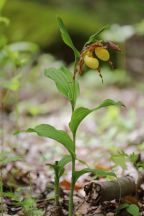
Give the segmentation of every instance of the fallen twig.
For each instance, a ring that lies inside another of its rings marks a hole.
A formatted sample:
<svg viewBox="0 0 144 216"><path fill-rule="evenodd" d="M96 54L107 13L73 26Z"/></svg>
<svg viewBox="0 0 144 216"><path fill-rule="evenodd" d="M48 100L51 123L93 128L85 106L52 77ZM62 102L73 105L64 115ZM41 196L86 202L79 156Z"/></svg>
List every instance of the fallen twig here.
<svg viewBox="0 0 144 216"><path fill-rule="evenodd" d="M85 196L86 201L92 204L97 204L104 201L109 201L115 199L119 199L127 195L131 195L136 194L137 190L139 187L142 181L144 181L144 174L142 174L137 182L134 177L130 176L128 176L117 178L118 179L113 181L97 182L92 182L86 185L85 184L84 190L86 195Z"/></svg>

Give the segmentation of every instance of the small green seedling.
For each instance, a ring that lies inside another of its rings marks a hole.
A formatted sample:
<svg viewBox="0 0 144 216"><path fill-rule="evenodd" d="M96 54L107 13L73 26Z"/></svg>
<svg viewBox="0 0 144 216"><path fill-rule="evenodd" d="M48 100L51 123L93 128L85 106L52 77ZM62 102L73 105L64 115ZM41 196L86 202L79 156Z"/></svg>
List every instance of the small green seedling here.
<svg viewBox="0 0 144 216"><path fill-rule="evenodd" d="M10 156L10 152L6 151L2 151L0 154L0 166L7 164L9 162L20 161L25 160L21 157L17 156ZM3 181L2 176L2 172L1 170L0 188L1 203L1 210L2 216L3 216L3 197L5 194L3 191Z"/></svg>
<svg viewBox="0 0 144 216"><path fill-rule="evenodd" d="M58 205L59 205L59 182L60 178L63 174L65 170L64 167L64 166L70 162L71 162L72 159L70 155L64 155L62 159L59 161L55 161L55 163L53 164L45 164L48 166L52 167L54 169L55 175L55 180L54 184L55 188L55 204Z"/></svg>
<svg viewBox="0 0 144 216"><path fill-rule="evenodd" d="M24 212L26 216L34 215L38 215L38 216L42 215L42 210L40 209L35 209L36 205L36 201L32 196L32 192L31 177L30 172L29 175L29 181L30 189L30 193L29 197L23 200L20 200L20 198L16 196L13 192L3 192L3 196L13 198L11 199L16 200L12 202L14 203L12 204L17 205L22 207Z"/></svg>
<svg viewBox="0 0 144 216"><path fill-rule="evenodd" d="M64 166L68 162L72 161L72 167L71 188L69 202L69 216L73 216L73 198L74 188L75 184L79 177L86 173L90 172L94 172L99 176L110 176L117 177L113 172L108 172L103 170L86 168L78 171L75 170L75 161L77 160L76 151L76 136L77 130L79 126L83 119L91 113L105 107L112 106L125 106L121 101L116 102L112 100L108 99L103 101L100 105L92 109L90 109L83 107L75 108L77 98L79 94L79 84L77 78L77 73L81 74L83 64L84 64L93 69L97 69L103 82L102 76L100 70L100 61L108 61L112 67L112 63L110 60L110 55L108 51L109 47L114 50L120 51L119 47L110 41L98 41L97 38L98 34L104 30L104 28L90 37L88 41L85 44L81 52L81 53L76 49L63 23L62 19L58 17L58 22L62 38L65 43L73 50L75 59L74 71L73 75L68 69L63 66L58 69L54 68L49 68L45 70L45 76L49 78L55 82L56 86L60 93L64 95L69 101L72 108L72 112L71 119L69 123L69 127L73 137L70 137L69 134L62 130L58 130L54 127L48 124L41 124L33 128L29 128L20 132L35 132L38 136L45 137L52 139L58 142L64 146L67 150L69 152L69 156L65 156L69 159L64 163L62 163L63 159L55 164L47 164L55 169L55 184L56 204L58 204L59 191L58 187L59 181L60 176L62 175L64 170ZM17 135L20 131L15 132Z"/></svg>
<svg viewBox="0 0 144 216"><path fill-rule="evenodd" d="M119 166L123 168L123 169L127 169L127 163L129 162L133 164L136 168L139 173L139 169L144 169L144 163L142 162L137 162L137 160L139 156L140 155L133 152L130 154L129 155L122 151L123 152L119 152L115 154L112 154L111 157L112 161L114 162L116 166Z"/></svg>
<svg viewBox="0 0 144 216"><path fill-rule="evenodd" d="M126 210L130 215L135 216L139 216L139 207L135 204L129 204L125 203L121 205L115 210L118 211L119 211L123 209L127 209Z"/></svg>
<svg viewBox="0 0 144 216"><path fill-rule="evenodd" d="M8 192L4 193L4 196L10 197L14 199L16 201L12 203L15 205L17 205L22 207L24 212L26 216L34 215L38 215L38 216L42 215L42 210L40 209L34 209L36 205L36 200L34 198L30 197L29 197L26 199L22 201L20 201L19 197L15 196L12 192Z"/></svg>

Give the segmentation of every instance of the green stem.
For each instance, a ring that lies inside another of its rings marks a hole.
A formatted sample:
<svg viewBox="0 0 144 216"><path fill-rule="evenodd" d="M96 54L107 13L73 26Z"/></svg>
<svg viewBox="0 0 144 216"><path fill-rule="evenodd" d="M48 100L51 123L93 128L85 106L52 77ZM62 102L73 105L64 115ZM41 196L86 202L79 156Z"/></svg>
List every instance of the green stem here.
<svg viewBox="0 0 144 216"><path fill-rule="evenodd" d="M32 189L31 178L30 171L29 174L29 178L30 190L30 195L32 199Z"/></svg>
<svg viewBox="0 0 144 216"><path fill-rule="evenodd" d="M75 159L76 158L72 157L72 173L71 184L71 188L69 202L69 216L72 216L73 214L73 196L75 183L74 179L75 165Z"/></svg>
<svg viewBox="0 0 144 216"><path fill-rule="evenodd" d="M55 187L54 186L55 190L55 203L58 207L59 203L59 183L58 170L57 165L58 167L58 161L55 161L56 168L55 171L55 183L54 181Z"/></svg>
<svg viewBox="0 0 144 216"><path fill-rule="evenodd" d="M71 102L72 109L72 114L74 112L75 106L75 80L73 80L73 85L74 89L72 103Z"/></svg>
<svg viewBox="0 0 144 216"><path fill-rule="evenodd" d="M75 157L72 155L71 154L72 160L72 171L71 184L71 188L69 200L69 216L72 216L73 214L73 196L75 184L75 178L74 174L75 170ZM75 79L73 82L74 88L73 99L72 110L72 114L73 114L75 107L74 100L75 102ZM74 153L75 153L76 138L76 134L74 133L73 132L73 137Z"/></svg>
<svg viewBox="0 0 144 216"><path fill-rule="evenodd" d="M75 184L74 171L75 173L75 158L76 157L72 156L72 171L71 184L71 188L69 202L69 216L72 216L73 214L73 196ZM73 134L74 149L74 153L75 151L75 134Z"/></svg>
<svg viewBox="0 0 144 216"><path fill-rule="evenodd" d="M30 190L30 196L32 200L32 189L31 176L29 171L29 178ZM29 207L31 208L31 215L33 215L32 211L33 207L34 206Z"/></svg>

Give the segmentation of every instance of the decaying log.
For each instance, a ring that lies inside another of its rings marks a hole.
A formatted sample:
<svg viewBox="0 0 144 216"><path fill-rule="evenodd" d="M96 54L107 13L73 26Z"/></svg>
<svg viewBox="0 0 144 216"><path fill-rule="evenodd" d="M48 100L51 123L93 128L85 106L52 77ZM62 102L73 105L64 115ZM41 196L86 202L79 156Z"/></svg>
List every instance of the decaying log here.
<svg viewBox="0 0 144 216"><path fill-rule="evenodd" d="M116 199L119 199L127 195L131 195L136 194L136 192L139 186L142 181L144 182L144 175L141 175L140 180L139 178L139 183L135 183L137 182L135 178L131 176L127 176L119 178L116 178L118 179L113 181L97 182L92 182L86 185L85 185L84 189L85 193L85 200L90 203L95 205L99 203L104 201L108 201Z"/></svg>

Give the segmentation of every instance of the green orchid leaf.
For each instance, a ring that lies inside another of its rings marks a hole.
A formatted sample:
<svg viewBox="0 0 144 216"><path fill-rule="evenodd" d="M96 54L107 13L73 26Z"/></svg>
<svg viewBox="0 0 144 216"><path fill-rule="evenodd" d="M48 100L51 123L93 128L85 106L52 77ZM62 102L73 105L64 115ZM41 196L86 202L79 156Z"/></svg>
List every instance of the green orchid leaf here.
<svg viewBox="0 0 144 216"><path fill-rule="evenodd" d="M61 36L65 44L69 46L73 51L75 56L75 64L78 62L80 55L79 51L76 49L70 37L68 32L67 31L61 18L59 17L57 17L58 22L61 34Z"/></svg>
<svg viewBox="0 0 144 216"><path fill-rule="evenodd" d="M49 163L45 165L52 167L55 171L56 172L58 172L58 178L60 178L63 174L65 170L64 167L65 165L72 161L72 159L71 155L64 155L62 159L60 161L59 160L57 164L55 163L53 164Z"/></svg>
<svg viewBox="0 0 144 216"><path fill-rule="evenodd" d="M98 35L106 29L109 27L105 26L103 27L99 30L99 31L92 35L90 37L87 42L86 42L84 46L88 46L86 45L96 42L97 40Z"/></svg>
<svg viewBox="0 0 144 216"><path fill-rule="evenodd" d="M71 162L72 159L71 156L66 154L67 155L64 155L62 159L58 162L58 164L60 167L64 167L67 163Z"/></svg>
<svg viewBox="0 0 144 216"><path fill-rule="evenodd" d="M62 144L69 152L69 153L75 157L74 148L73 142L70 137L66 132L62 130L58 130L52 126L48 124L41 124L39 125L34 128L29 128L26 130L17 131L13 134L16 135L22 132L29 132L29 133L33 132L37 133L38 136L42 137L46 137L54 140Z"/></svg>
<svg viewBox="0 0 144 216"><path fill-rule="evenodd" d="M60 93L62 93L71 103L74 106L76 102L77 97L79 94L79 85L77 81L75 79L75 84L73 81L73 75L67 68L63 67L62 67L58 69L54 68L50 68L45 70L45 76L51 79L55 82L56 86Z"/></svg>
<svg viewBox="0 0 144 216"><path fill-rule="evenodd" d="M69 126L73 134L75 134L78 127L82 120L89 114L94 111L101 109L101 108L110 106L114 105L121 106L125 106L122 102L118 101L119 102L115 102L112 100L108 99L106 100L99 106L95 108L90 110L90 109L82 107L78 108L73 112L71 120L69 124Z"/></svg>
<svg viewBox="0 0 144 216"><path fill-rule="evenodd" d="M126 208L127 212L133 216L139 216L139 209L137 205L133 204L131 204L131 206L130 204L128 208Z"/></svg>
<svg viewBox="0 0 144 216"><path fill-rule="evenodd" d="M64 155L62 159L58 162L59 169L58 173L59 179L63 174L65 169L64 168L65 165L72 161L71 155Z"/></svg>
<svg viewBox="0 0 144 216"><path fill-rule="evenodd" d="M112 172L105 171L100 169L94 168L96 169L85 168L79 171L75 171L74 174L75 183L78 179L78 178L84 174L91 172L95 173L99 176L111 176L116 177L116 175Z"/></svg>

